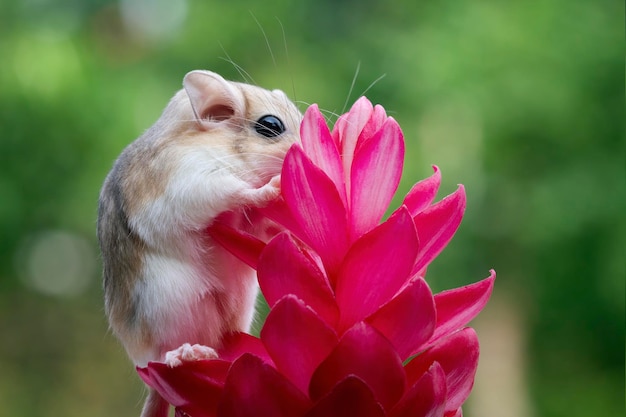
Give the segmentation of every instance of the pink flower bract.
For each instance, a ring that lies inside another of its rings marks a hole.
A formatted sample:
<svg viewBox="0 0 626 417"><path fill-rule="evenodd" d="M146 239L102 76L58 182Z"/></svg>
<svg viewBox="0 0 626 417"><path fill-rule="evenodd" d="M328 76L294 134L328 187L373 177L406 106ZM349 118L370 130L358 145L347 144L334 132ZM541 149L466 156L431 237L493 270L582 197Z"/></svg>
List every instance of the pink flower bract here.
<svg viewBox="0 0 626 417"><path fill-rule="evenodd" d="M281 176L282 196L269 206L255 210L284 229L267 243L229 225L227 214L208 229L209 236L257 270L260 288L271 309L258 338L243 334L231 334L218 349L219 359L184 363L173 368L158 362L137 370L144 381L177 408L178 415L231 417L258 416L311 417L326 416L461 417L461 406L471 392L480 349L475 331L465 326L484 308L493 288L496 273L474 284L433 295L424 278L426 268L445 247L459 227L465 208L465 189L461 186L452 194L433 204L442 176L436 166L432 176L414 185L399 208L381 223L398 186L403 167L404 141L399 125L380 107L361 97L330 131L316 104L307 109L301 127L302 145L294 145L286 155Z"/></svg>

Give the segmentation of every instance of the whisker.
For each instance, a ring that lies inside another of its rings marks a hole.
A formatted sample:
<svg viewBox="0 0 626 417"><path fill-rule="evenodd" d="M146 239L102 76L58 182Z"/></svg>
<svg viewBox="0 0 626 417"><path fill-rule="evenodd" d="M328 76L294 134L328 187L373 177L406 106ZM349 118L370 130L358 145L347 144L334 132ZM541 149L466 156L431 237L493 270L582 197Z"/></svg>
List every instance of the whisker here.
<svg viewBox="0 0 626 417"><path fill-rule="evenodd" d="M248 225L252 225L253 223L248 214L248 211L246 210L242 210L243 214L243 215L245 219L248 223Z"/></svg>
<svg viewBox="0 0 626 417"><path fill-rule="evenodd" d="M218 158L237 158L242 156L251 157L256 157L254 156L265 158L269 158L273 160L274 161L282 161L282 158L278 156L259 153L245 152L241 152L243 153L238 153L230 155L223 155Z"/></svg>
<svg viewBox="0 0 626 417"><path fill-rule="evenodd" d="M353 90L359 73L360 71L360 67L361 63L360 60L357 64L357 67L347 96L343 107L341 111L342 115L344 113L351 96Z"/></svg>
<svg viewBox="0 0 626 417"><path fill-rule="evenodd" d="M320 110L323 114L327 115L328 120L334 119L336 121L341 115L338 113L334 111L325 109L320 109Z"/></svg>
<svg viewBox="0 0 626 417"><path fill-rule="evenodd" d="M327 121L331 121L332 118L336 118L335 119L339 118L340 114L334 111L322 108L319 108L320 112L324 115ZM311 105L312 103L304 101L302 101L302 100L295 103L300 104L307 106L307 107Z"/></svg>
<svg viewBox="0 0 626 417"><path fill-rule="evenodd" d="M294 80L293 73L290 63L288 46L287 44L286 33L284 27L281 20L277 17L276 18L276 19L280 25L283 37L283 42L285 49L287 65L287 68L289 72L291 80L292 85L292 89L294 102L298 103L297 102L297 98L295 84Z"/></svg>
<svg viewBox="0 0 626 417"><path fill-rule="evenodd" d="M360 96L364 96L373 86L381 80L386 77L386 75L388 74L384 73L383 74L374 80L360 95Z"/></svg>
<svg viewBox="0 0 626 417"><path fill-rule="evenodd" d="M260 23L252 11L253 10L249 10L250 14L254 20L261 31L265 40L267 47L273 62L275 68L277 68L277 66L275 58L267 36L265 31Z"/></svg>
<svg viewBox="0 0 626 417"><path fill-rule="evenodd" d="M297 104L301 104L307 106L307 107L311 105L312 103L306 101L300 100L294 100L294 103Z"/></svg>
<svg viewBox="0 0 626 417"><path fill-rule="evenodd" d="M236 159L242 156L251 157L258 157L267 159L271 160L264 164L260 164L259 167L273 166L272 162L282 162L283 158L279 156L257 152L239 152L241 153L230 154L216 155L212 156L217 160L229 164L229 166L234 166L227 161L230 159ZM231 149L230 145L219 145L214 147L214 149L222 149L228 151Z"/></svg>
<svg viewBox="0 0 626 417"><path fill-rule="evenodd" d="M280 173L282 165L282 159L278 158L277 164L263 164L257 167L248 168L241 170L233 169L234 167L222 158L216 158L218 165L223 165L218 168L205 173L207 178L209 178L222 175L227 172L229 175L233 173L237 173L237 175L246 175L250 174L254 177L265 175L269 172L275 172Z"/></svg>
<svg viewBox="0 0 626 417"><path fill-rule="evenodd" d="M269 163L261 164L256 167L248 167L243 170L239 170L231 164L226 161L222 158L216 158L218 162L224 165L208 173L210 177L211 176L216 176L228 171L229 169L233 169L233 171L245 174L252 174L256 176L260 174L266 174L270 171L276 171L280 172L282 165L283 159L278 157L274 164Z"/></svg>
<svg viewBox="0 0 626 417"><path fill-rule="evenodd" d="M220 41L220 46L222 50L226 56L226 58L222 57L219 58L231 64L235 68L242 78L246 83L255 84L256 86L256 83L251 75L246 71L241 66L234 62L234 61L226 51L224 47Z"/></svg>

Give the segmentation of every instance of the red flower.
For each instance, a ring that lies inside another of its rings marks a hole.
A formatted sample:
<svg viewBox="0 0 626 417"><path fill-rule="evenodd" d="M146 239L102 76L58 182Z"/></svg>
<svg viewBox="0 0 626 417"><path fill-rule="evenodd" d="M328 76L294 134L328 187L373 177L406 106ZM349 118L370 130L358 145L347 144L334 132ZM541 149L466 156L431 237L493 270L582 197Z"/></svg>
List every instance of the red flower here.
<svg viewBox="0 0 626 417"><path fill-rule="evenodd" d="M188 362L173 368L160 362L137 370L143 379L171 403L192 417L279 416L300 417L357 415L362 416L461 416L461 406L470 393L478 361L478 338L472 329L463 327L481 311L491 294L496 273L475 284L433 295L423 277L427 266L448 243L461 221L465 207L464 187L431 206L440 183L440 171L435 167L434 175L414 185L401 206L385 221L380 223L400 180L405 146L400 128L381 106L374 107L363 97L336 124L332 134L315 104L307 110L301 127L302 147L295 145L286 156L281 176L282 198L260 212L287 229L266 243L219 222L208 233L242 259L257 268L260 287L271 309L258 339L241 333L230 336L218 352L219 359Z"/></svg>

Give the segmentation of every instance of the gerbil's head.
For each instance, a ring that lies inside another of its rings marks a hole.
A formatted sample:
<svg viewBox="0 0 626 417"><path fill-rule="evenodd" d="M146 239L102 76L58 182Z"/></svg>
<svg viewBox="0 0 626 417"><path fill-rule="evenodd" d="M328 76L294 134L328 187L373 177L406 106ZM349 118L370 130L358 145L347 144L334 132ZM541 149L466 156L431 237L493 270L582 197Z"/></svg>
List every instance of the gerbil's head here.
<svg viewBox="0 0 626 417"><path fill-rule="evenodd" d="M197 145L199 141L213 148L224 147L225 163L242 179L252 184L259 185L267 182L270 178L279 173L286 152L292 144L299 141L299 126L302 119L301 113L282 91L278 90L269 91L259 87L241 83L227 81L218 74L207 71L196 70L186 74L183 81L184 91L192 110L193 126L189 125L185 136L192 136ZM187 116L178 120L190 120ZM184 106L186 113L190 107Z"/></svg>

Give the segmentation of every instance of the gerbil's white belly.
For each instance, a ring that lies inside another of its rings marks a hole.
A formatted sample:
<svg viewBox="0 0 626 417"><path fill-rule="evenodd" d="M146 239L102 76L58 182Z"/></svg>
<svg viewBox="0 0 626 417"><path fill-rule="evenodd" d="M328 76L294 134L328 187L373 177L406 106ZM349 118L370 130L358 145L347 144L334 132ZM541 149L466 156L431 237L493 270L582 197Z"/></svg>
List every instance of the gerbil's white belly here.
<svg viewBox="0 0 626 417"><path fill-rule="evenodd" d="M145 366L148 361L163 360L166 352L175 349L184 343L196 343L217 348L224 333L235 331L247 331L252 319L257 291L255 272L221 249L215 248L210 255L210 265L205 262L163 257L162 255L151 254L146 257L144 277L134 290L140 295L140 309L152 336L151 348L129 353L136 365ZM223 271L219 277L213 271Z"/></svg>

